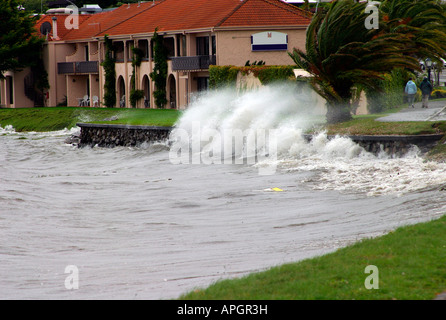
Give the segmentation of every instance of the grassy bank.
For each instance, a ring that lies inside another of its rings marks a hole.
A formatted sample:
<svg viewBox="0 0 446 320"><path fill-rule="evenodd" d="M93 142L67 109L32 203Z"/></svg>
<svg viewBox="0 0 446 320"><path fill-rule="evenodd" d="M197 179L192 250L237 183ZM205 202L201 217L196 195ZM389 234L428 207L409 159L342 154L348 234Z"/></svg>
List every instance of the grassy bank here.
<svg viewBox="0 0 446 320"><path fill-rule="evenodd" d="M444 235L446 231L446 215L437 220L400 228L384 236L373 239L367 239L345 248L340 249L333 253L295 263L287 264L272 268L264 272L254 273L240 279L224 280L218 282L205 289L198 289L180 297L180 299L204 299L215 300L226 299L230 300L263 299L267 300L278 299L286 300L293 299L305 300L322 299L332 300L337 299L361 299L374 300L397 299L401 300L414 299L433 299L437 294L446 291L446 239ZM378 273L372 273L379 278L373 281L366 279L371 273L365 273L365 267L372 264L378 268ZM378 289L366 289L365 283L378 285Z"/></svg>
<svg viewBox="0 0 446 320"><path fill-rule="evenodd" d="M112 123L118 124L137 125L171 126L175 123L181 113L176 110L154 109L127 109L105 108L86 108L64 107L55 107L53 108L29 108L7 109L0 109L0 126L4 127L8 125L12 125L16 131L39 131L39 132L60 130L73 128L79 122Z"/></svg>
<svg viewBox="0 0 446 320"><path fill-rule="evenodd" d="M351 135L409 135L432 134L446 134L446 122L444 121L435 122L425 121L397 122L385 122L375 121L375 119L381 116L370 116L366 117L358 117L350 121L336 124L324 126L328 134Z"/></svg>
<svg viewBox="0 0 446 320"><path fill-rule="evenodd" d="M55 107L53 108L34 108L0 109L0 126L12 125L18 131L51 131L74 127L79 122L86 122L116 124L137 125L171 126L177 121L181 114L181 111L168 109L133 109L99 108ZM321 125L314 128L314 132L324 130L331 135L337 134L344 135L407 135L430 134L446 134L446 121L434 122L427 121L413 122L380 122L374 120L393 112L399 111L396 109L385 114L381 114L354 116L353 120L333 125Z"/></svg>
<svg viewBox="0 0 446 320"><path fill-rule="evenodd" d="M382 113L377 114L359 115L354 115L352 120L336 124L324 124L314 127L312 132L324 130L330 135L402 135L438 134L446 134L446 121L410 121L386 122L376 121L376 119L398 112L405 108L407 106L403 106L398 108L392 109Z"/></svg>
<svg viewBox="0 0 446 320"><path fill-rule="evenodd" d="M412 121L386 122L376 121L377 118L383 117L391 113L399 110L398 108L384 114L378 114L354 116L352 120L336 124L324 125L318 126L312 129L311 133L319 132L323 130L329 135L415 135L441 134L446 135L446 121ZM446 162L446 145L442 144L446 142L446 136L433 148L424 156L426 160L431 160L441 162Z"/></svg>

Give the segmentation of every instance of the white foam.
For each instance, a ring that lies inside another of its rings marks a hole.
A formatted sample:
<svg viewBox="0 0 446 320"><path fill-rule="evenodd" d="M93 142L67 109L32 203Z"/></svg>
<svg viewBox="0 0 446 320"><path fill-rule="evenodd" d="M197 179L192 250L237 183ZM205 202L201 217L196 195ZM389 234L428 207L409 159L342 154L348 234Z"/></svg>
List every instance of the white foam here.
<svg viewBox="0 0 446 320"><path fill-rule="evenodd" d="M199 123L201 131L212 130L222 132L226 130L241 130L247 132L263 129L277 129L277 157L263 159L255 164L256 167L274 166L283 172L293 174L297 172L314 172L315 176L303 181L315 189L365 193L371 196L386 194L394 194L398 195L442 184L446 181L446 164L425 161L419 155L416 147L404 157L394 159L383 152L377 156L367 152L349 138L339 136L329 139L324 132L315 135L311 141L305 140L303 133L314 125L314 117L311 110L315 103L308 100L310 95L306 91L296 94L296 88L288 86L267 86L255 91L246 92L239 95L232 90L212 91L197 98L180 119L172 133L171 137L175 144L175 137L179 129L189 131L192 142L201 139L192 130L193 124ZM212 140L200 150L218 149L213 145L223 142ZM243 150L250 146L242 145L235 153L243 156Z"/></svg>
<svg viewBox="0 0 446 320"><path fill-rule="evenodd" d="M0 126L0 134L3 135L14 134L16 133L15 128L11 125L6 125L4 128Z"/></svg>

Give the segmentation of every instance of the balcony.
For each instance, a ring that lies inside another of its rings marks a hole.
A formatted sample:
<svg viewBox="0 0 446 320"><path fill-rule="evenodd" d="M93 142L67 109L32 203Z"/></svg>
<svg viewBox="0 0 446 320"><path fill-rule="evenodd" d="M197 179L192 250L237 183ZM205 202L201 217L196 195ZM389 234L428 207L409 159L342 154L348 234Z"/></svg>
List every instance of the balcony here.
<svg viewBox="0 0 446 320"><path fill-rule="evenodd" d="M98 61L82 61L80 62L66 62L58 63L58 74L86 74L97 73L99 72L99 68Z"/></svg>
<svg viewBox="0 0 446 320"><path fill-rule="evenodd" d="M216 59L215 55L202 55L198 56L178 57L171 57L172 65L172 71L185 71L204 70L209 69L209 65L216 65Z"/></svg>

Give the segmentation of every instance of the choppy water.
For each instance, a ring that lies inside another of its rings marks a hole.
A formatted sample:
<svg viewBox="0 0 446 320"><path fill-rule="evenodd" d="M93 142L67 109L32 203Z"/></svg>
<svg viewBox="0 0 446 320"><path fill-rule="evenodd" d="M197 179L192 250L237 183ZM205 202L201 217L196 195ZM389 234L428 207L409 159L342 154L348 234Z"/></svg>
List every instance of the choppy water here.
<svg viewBox="0 0 446 320"><path fill-rule="evenodd" d="M17 133L11 128L0 128L0 299L163 299L174 298L196 287L206 286L218 279L239 276L276 265L326 253L364 238L381 235L397 227L437 218L445 213L446 193L439 188L446 180L446 165L437 163L426 163L414 153L401 160L374 156L364 153L348 139L339 138L329 142L322 134L310 144L299 138L298 130L290 132L279 126L283 135L280 146L288 150L275 160L276 172L270 175L259 175L259 166L272 164L172 164L166 144L145 145L138 148L78 148L63 142L73 131L42 133ZM79 288L71 291L65 288L65 267L75 265L79 272ZM294 142L284 146L285 135ZM281 192L271 191L273 187L281 188ZM358 272L363 272L365 266L358 266ZM181 126L188 121L186 115Z"/></svg>

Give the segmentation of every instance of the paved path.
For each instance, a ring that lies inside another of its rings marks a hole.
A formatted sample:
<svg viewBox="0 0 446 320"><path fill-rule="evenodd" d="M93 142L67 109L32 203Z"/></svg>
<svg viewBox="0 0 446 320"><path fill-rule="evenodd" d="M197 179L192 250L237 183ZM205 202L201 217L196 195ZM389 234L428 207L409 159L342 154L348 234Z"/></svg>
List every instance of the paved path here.
<svg viewBox="0 0 446 320"><path fill-rule="evenodd" d="M429 100L429 106L427 109L421 107L421 102L415 103L415 108L409 107L404 109L397 113L392 114L387 116L376 119L376 121L388 122L399 121L446 121L446 100Z"/></svg>

